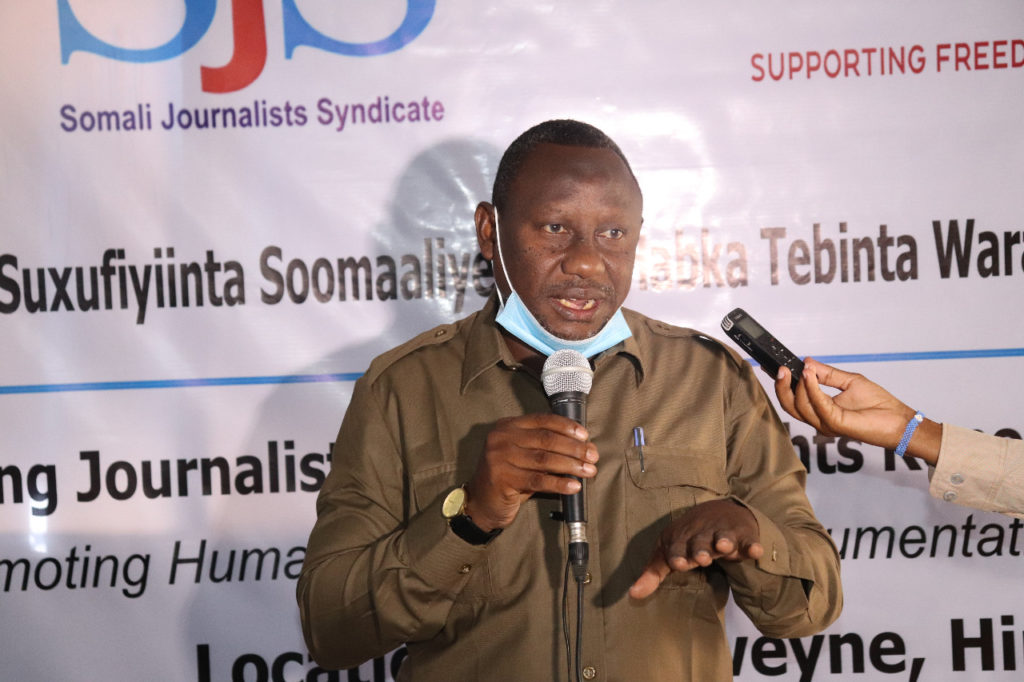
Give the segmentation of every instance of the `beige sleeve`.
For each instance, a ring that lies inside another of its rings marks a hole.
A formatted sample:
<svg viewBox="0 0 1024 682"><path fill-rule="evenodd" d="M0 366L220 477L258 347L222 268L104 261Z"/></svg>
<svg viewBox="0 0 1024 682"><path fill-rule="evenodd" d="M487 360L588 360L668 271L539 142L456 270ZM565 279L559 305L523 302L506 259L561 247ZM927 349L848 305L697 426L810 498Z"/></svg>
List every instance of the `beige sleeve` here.
<svg viewBox="0 0 1024 682"><path fill-rule="evenodd" d="M934 470L930 472L930 495L945 501L985 511L993 511L1024 519L1024 441L994 436L949 424L944 424L938 462Z"/></svg>

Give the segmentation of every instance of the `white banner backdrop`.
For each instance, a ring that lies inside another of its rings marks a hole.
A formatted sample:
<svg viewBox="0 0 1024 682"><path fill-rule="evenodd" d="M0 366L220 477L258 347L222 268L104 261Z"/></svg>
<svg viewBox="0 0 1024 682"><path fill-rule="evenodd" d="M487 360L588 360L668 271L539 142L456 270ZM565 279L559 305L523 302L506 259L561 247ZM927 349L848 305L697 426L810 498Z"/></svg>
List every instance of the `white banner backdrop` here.
<svg viewBox="0 0 1024 682"><path fill-rule="evenodd" d="M472 209L488 197L499 153L524 128L553 116L584 119L608 131L630 158L645 193L645 229L628 306L718 336L722 315L744 306L794 350L870 375L932 418L1015 437L1024 432L1024 322L1017 311L1024 271L1023 140L1018 129L1024 98L1024 14L1016 0L967 7L957 2L775 3L561 3L410 2L49 0L0 7L2 234L0 249L0 624L4 637L1 679L390 680L400 654L341 673L320 672L304 652L293 591L333 440L354 382L373 356L430 326L476 310L492 284L472 234ZM792 440L810 470L808 494L843 553L846 608L840 620L818 637L780 641L761 638L737 612L728 616L737 679L1015 680L1024 666L1024 599L1017 585L1024 542L1019 521L941 503L928 497L926 472L875 448L791 425Z"/></svg>

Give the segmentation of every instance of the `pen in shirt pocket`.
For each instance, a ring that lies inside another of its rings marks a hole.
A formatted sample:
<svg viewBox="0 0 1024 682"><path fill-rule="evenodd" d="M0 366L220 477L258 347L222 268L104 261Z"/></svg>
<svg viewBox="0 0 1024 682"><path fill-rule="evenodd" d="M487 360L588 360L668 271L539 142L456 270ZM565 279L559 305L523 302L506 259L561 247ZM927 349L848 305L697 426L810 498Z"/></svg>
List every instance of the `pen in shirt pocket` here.
<svg viewBox="0 0 1024 682"><path fill-rule="evenodd" d="M639 456L641 473L646 471L644 456L644 447L646 443L645 435L643 427L639 426L633 428L633 434L634 446L639 447Z"/></svg>

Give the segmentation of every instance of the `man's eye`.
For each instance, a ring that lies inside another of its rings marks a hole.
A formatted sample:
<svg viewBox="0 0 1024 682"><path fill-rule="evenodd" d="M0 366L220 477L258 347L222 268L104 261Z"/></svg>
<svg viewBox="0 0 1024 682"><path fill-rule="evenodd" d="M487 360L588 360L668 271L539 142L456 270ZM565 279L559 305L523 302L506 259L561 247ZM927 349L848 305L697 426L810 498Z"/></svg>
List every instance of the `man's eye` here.
<svg viewBox="0 0 1024 682"><path fill-rule="evenodd" d="M554 234L559 234L564 233L566 228L560 224L547 224L543 226L543 230L549 233Z"/></svg>
<svg viewBox="0 0 1024 682"><path fill-rule="evenodd" d="M622 239L625 235L625 231L619 228L611 228L602 232L602 236L615 240Z"/></svg>

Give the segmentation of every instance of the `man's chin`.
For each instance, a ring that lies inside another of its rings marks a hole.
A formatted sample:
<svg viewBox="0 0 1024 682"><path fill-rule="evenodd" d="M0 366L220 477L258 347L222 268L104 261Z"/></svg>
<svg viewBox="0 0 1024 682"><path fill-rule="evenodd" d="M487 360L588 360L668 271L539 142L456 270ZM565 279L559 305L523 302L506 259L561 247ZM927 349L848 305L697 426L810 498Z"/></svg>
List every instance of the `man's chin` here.
<svg viewBox="0 0 1024 682"><path fill-rule="evenodd" d="M596 336L607 323L606 319L599 324L577 325L563 325L559 328L546 324L542 324L543 328L555 337L565 341L570 341L575 342L588 340Z"/></svg>

